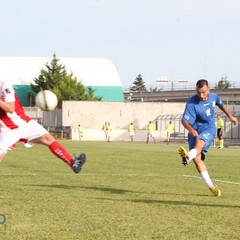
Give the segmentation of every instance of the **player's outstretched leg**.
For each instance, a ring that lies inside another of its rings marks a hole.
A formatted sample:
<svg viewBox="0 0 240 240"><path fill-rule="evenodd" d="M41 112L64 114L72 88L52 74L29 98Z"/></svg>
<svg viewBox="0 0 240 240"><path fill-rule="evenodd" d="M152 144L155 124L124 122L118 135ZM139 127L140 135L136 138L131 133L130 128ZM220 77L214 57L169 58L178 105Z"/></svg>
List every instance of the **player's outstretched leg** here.
<svg viewBox="0 0 240 240"><path fill-rule="evenodd" d="M189 158L188 153L184 147L180 147L179 149L179 153L182 159L182 164L185 165L183 166L188 165Z"/></svg>
<svg viewBox="0 0 240 240"><path fill-rule="evenodd" d="M74 154L74 158L72 168L75 173L79 173L82 169L83 166L86 161L86 157L85 153L82 153L78 156L80 157L76 157Z"/></svg>

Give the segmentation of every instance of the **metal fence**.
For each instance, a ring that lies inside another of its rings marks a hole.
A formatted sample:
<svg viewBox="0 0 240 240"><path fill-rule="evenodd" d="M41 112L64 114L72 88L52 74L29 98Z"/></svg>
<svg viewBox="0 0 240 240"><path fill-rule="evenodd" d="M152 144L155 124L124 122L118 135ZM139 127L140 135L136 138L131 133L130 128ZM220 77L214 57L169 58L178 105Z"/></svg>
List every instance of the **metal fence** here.
<svg viewBox="0 0 240 240"><path fill-rule="evenodd" d="M151 92L152 91L167 91L186 90L195 90L196 86L196 82L180 81L171 80L167 81L164 81L158 82L151 84L145 84L146 90ZM229 82L231 86L227 88L230 89L240 88L240 81L238 80L234 80L236 81L231 81ZM216 89L217 84L218 86L218 81L209 81L209 88L212 89ZM123 91L126 92L130 92L132 85L124 85L123 87Z"/></svg>
<svg viewBox="0 0 240 240"><path fill-rule="evenodd" d="M155 119L156 129L160 131L160 132L164 132L166 129L167 124L171 121L174 126L174 132L175 133L171 134L171 138L176 139L187 139L188 131L181 125L182 114L173 114L171 115L161 115L157 118ZM231 123L225 114L221 114L224 121L224 133L223 135L225 140L235 141L240 140L240 124L236 125L236 126ZM240 121L240 111L237 111L232 113L238 120L239 123ZM222 112L216 112L216 117L217 115L218 114ZM216 118L216 123L217 121L217 116Z"/></svg>
<svg viewBox="0 0 240 240"><path fill-rule="evenodd" d="M24 107L25 113L33 119L35 120L45 127L55 138L66 139L70 139L71 137L71 127L69 126L62 126L62 110L60 109L56 109L52 111L48 112L44 112L39 109L40 108L34 107Z"/></svg>

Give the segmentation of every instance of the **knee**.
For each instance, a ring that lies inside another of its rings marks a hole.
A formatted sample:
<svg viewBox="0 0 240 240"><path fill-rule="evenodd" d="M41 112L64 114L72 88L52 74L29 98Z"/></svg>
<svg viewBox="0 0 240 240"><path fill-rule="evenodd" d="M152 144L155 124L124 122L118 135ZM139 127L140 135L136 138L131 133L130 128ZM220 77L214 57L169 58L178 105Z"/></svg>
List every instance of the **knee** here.
<svg viewBox="0 0 240 240"><path fill-rule="evenodd" d="M203 140L199 139L196 141L195 147L194 147L197 151L198 155L199 154L201 153L203 148L204 148L205 144L205 142Z"/></svg>
<svg viewBox="0 0 240 240"><path fill-rule="evenodd" d="M39 141L44 144L49 145L56 140L55 139L51 134L44 134L44 135L40 137Z"/></svg>

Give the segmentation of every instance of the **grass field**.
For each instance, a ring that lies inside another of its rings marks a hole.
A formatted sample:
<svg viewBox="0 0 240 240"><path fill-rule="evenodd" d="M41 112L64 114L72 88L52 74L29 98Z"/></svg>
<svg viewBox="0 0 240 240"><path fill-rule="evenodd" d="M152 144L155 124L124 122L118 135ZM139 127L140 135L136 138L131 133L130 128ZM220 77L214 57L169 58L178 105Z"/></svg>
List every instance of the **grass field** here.
<svg viewBox="0 0 240 240"><path fill-rule="evenodd" d="M86 152L88 159L81 174L74 174L68 166L53 155L46 147L38 145L31 149L24 148L22 144L18 144L17 150L9 152L0 166L1 193L0 198L0 214L4 214L7 218L5 224L0 224L0 239L68 239L79 239L90 240L95 239L108 240L177 239L226 240L240 239L240 149L234 148L227 148L220 150L214 148L210 149L207 158L207 164L210 175L215 183L219 185L222 191L222 197L214 197L199 177L193 163L186 167L182 166L178 153L179 144L155 144L119 142L90 142L62 141L63 145L72 153ZM0 217L0 223L4 222Z"/></svg>

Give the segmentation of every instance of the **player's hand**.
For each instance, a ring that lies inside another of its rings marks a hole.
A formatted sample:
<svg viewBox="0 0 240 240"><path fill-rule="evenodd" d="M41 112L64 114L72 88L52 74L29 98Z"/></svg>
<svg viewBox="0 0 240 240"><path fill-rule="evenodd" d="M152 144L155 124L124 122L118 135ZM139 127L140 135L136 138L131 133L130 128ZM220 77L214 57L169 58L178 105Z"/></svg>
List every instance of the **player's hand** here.
<svg viewBox="0 0 240 240"><path fill-rule="evenodd" d="M194 129L191 129L189 132L190 135L194 136L198 136L198 132Z"/></svg>
<svg viewBox="0 0 240 240"><path fill-rule="evenodd" d="M237 125L238 123L237 117L236 119L233 115L232 117L231 115L230 120L234 125Z"/></svg>

